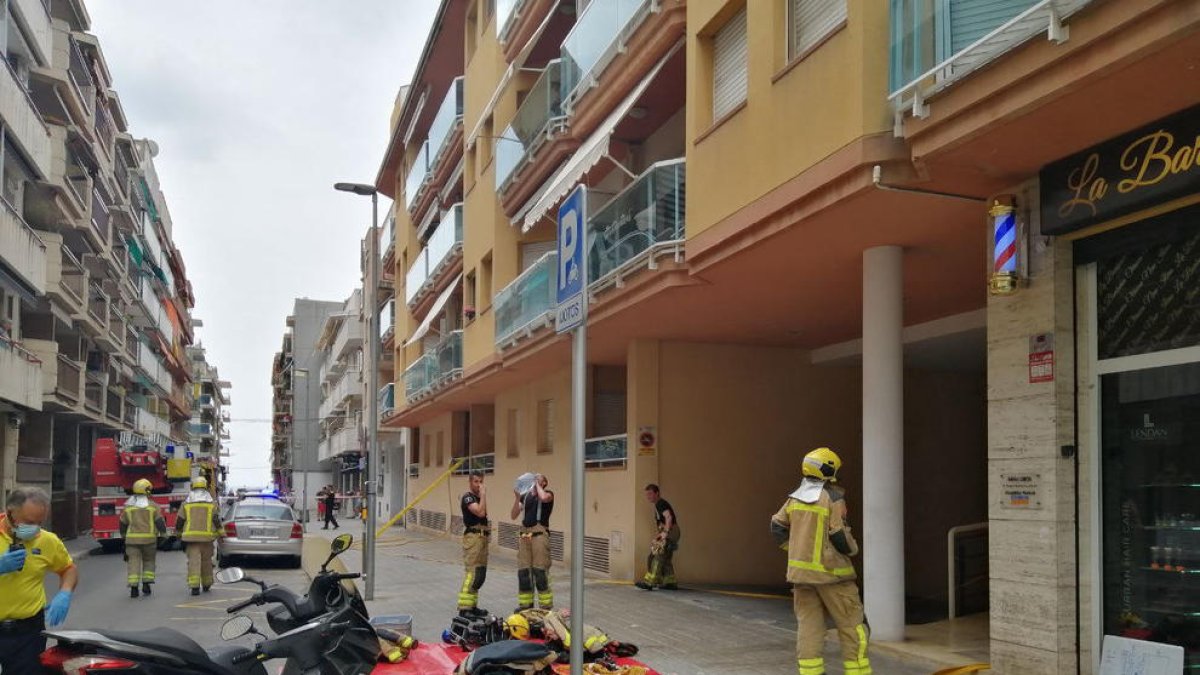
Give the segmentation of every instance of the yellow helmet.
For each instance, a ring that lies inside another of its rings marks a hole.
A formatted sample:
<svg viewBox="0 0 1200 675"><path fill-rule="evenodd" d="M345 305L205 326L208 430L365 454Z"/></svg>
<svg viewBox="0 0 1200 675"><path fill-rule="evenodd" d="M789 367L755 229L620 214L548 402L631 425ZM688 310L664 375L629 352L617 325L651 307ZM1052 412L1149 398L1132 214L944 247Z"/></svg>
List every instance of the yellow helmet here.
<svg viewBox="0 0 1200 675"><path fill-rule="evenodd" d="M133 485L133 493L140 495L144 495L149 494L152 488L152 483L147 479L143 478L137 480Z"/></svg>
<svg viewBox="0 0 1200 675"><path fill-rule="evenodd" d="M526 617L518 613L514 613L504 620L504 627L512 639L525 640L529 638L530 634L530 625Z"/></svg>
<svg viewBox="0 0 1200 675"><path fill-rule="evenodd" d="M192 487L195 489L208 489L208 482L206 478L201 475L192 481Z"/></svg>
<svg viewBox="0 0 1200 675"><path fill-rule="evenodd" d="M823 480L836 481L838 472L842 463L839 456L828 447L823 447L812 450L805 455L802 464L802 472L804 476L809 476Z"/></svg>

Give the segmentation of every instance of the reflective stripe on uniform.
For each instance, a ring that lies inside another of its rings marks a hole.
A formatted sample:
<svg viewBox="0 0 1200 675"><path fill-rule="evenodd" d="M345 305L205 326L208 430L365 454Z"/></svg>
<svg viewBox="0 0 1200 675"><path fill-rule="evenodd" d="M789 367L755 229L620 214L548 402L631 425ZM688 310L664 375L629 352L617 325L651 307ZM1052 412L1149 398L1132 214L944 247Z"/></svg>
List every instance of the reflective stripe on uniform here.
<svg viewBox="0 0 1200 675"><path fill-rule="evenodd" d="M823 564L804 561L793 560L789 560L787 565L801 569L812 570L830 573L836 576L849 576L854 574L854 570L852 567L838 568L826 568Z"/></svg>
<svg viewBox="0 0 1200 675"><path fill-rule="evenodd" d="M801 659L797 661L799 675L825 675L824 661L823 658L812 658L810 659Z"/></svg>
<svg viewBox="0 0 1200 675"><path fill-rule="evenodd" d="M201 536L215 538L218 534L212 523L215 505L208 502L193 502L183 505L186 520L184 530L181 536ZM195 511L199 511L204 515L198 515Z"/></svg>
<svg viewBox="0 0 1200 675"><path fill-rule="evenodd" d="M476 607L478 595L472 592L472 589L475 575L473 569L468 568L465 574L463 584L458 595L457 605L459 609L467 609Z"/></svg>

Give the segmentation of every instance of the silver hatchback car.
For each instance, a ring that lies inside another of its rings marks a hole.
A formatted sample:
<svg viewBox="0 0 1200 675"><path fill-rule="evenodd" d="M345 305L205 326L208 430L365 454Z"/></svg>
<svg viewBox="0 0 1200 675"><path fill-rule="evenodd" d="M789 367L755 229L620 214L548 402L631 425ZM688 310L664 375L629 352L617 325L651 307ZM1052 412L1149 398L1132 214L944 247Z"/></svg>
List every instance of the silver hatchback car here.
<svg viewBox="0 0 1200 675"><path fill-rule="evenodd" d="M265 496L247 496L228 506L222 518L224 533L217 546L217 560L221 567L229 566L233 557L286 557L293 568L300 568L304 532L291 507L277 498Z"/></svg>

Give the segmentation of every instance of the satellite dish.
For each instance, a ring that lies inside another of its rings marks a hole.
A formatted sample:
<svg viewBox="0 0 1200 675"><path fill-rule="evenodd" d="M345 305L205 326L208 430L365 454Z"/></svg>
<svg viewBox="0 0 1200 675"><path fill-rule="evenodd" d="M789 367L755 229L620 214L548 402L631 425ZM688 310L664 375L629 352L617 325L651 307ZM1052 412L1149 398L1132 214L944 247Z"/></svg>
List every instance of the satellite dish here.
<svg viewBox="0 0 1200 675"><path fill-rule="evenodd" d="M156 141L150 139L146 139L147 147L151 157L154 158L158 156L160 150L159 146Z"/></svg>

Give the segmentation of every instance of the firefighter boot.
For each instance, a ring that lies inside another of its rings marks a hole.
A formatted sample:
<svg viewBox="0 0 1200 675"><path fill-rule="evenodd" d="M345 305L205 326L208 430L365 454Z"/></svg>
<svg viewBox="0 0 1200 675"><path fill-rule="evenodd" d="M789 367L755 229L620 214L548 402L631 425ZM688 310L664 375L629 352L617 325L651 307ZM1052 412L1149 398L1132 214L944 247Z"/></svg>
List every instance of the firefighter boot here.
<svg viewBox="0 0 1200 675"><path fill-rule="evenodd" d="M152 594L151 584L148 582L142 582L142 594L148 596Z"/></svg>
<svg viewBox="0 0 1200 675"><path fill-rule="evenodd" d="M135 585L130 587L130 598L139 598L139 588Z"/></svg>

